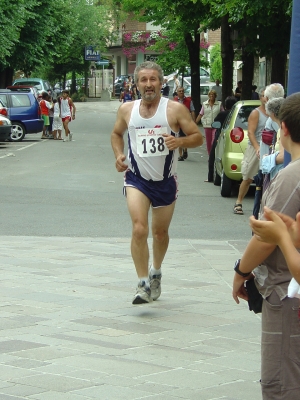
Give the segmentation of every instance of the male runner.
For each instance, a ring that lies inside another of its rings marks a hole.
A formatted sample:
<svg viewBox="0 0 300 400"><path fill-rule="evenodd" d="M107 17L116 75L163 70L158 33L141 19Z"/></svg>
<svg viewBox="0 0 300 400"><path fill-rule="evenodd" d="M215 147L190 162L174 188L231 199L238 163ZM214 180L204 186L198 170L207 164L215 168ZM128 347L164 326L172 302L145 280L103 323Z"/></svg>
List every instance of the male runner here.
<svg viewBox="0 0 300 400"><path fill-rule="evenodd" d="M169 241L168 230L174 210L177 193L177 184L176 171L179 147L190 148L202 145L203 139L198 127L192 119L190 113L184 105L160 96L164 77L162 69L158 64L151 62L144 62L136 68L134 78L142 98L133 102L126 102L120 106L111 137L112 146L116 160L116 169L120 172L125 172L124 192L127 198L128 209L132 220L132 229L131 252L139 280L137 290L133 300L133 304L147 303L158 298L161 292L161 265L167 250ZM151 205L152 211L153 261L149 272L148 270L149 258L149 250L147 242L149 229L148 222L148 214ZM124 133L128 128L128 159L124 153ZM179 137L180 128L186 133L186 137Z"/></svg>

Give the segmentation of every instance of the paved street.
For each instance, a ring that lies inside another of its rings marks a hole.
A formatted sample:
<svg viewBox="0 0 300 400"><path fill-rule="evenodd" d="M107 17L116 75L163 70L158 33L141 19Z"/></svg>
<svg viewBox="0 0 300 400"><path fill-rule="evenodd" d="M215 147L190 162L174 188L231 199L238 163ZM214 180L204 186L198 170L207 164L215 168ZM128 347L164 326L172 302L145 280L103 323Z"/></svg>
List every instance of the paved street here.
<svg viewBox="0 0 300 400"><path fill-rule="evenodd" d="M231 296L231 288L234 261L241 255L250 237L248 222L254 198L248 197L245 202L245 216L234 217L231 209L235 199L222 199L216 186L202 183L206 176L207 157L203 148L190 151L188 160L178 166L182 178L181 193L171 229L171 241L163 267L162 295L157 301L147 305L135 306L131 304L137 281L130 254L130 223L124 200L121 195L122 176L111 169L112 153L109 147L109 136L118 103L78 104L77 120L73 123L74 143L57 143L40 140L40 136L30 137L31 144L6 144L0 151L2 173L0 179L1 200L0 253L1 282L0 379L0 400L30 399L35 400L134 400L138 399L161 400L260 400L260 317L248 311L246 302L236 305ZM96 138L100 130L101 142Z"/></svg>

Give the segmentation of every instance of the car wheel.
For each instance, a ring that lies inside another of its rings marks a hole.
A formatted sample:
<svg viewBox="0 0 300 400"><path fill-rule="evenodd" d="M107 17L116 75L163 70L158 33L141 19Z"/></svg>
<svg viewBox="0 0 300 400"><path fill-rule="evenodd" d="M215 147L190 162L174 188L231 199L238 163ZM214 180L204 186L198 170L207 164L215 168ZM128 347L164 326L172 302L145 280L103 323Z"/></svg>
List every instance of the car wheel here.
<svg viewBox="0 0 300 400"><path fill-rule="evenodd" d="M225 175L224 171L222 172L221 181L221 196L224 197L229 197L231 196L232 184L232 180Z"/></svg>
<svg viewBox="0 0 300 400"><path fill-rule="evenodd" d="M26 132L25 127L20 123L16 122L12 122L12 131L10 135L9 140L15 142L22 141L25 136Z"/></svg>
<svg viewBox="0 0 300 400"><path fill-rule="evenodd" d="M215 186L220 186L221 184L221 178L218 174L216 168L216 164L214 163L213 179L213 182Z"/></svg>

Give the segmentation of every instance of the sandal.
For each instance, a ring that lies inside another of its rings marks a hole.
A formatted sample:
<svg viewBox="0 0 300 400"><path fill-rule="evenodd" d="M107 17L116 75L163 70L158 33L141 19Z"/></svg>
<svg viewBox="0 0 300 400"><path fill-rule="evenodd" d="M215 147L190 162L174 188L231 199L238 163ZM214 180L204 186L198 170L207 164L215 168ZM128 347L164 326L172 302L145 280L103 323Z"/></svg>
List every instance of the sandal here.
<svg viewBox="0 0 300 400"><path fill-rule="evenodd" d="M186 159L187 159L188 155L188 154L187 150L184 150L183 153L183 158Z"/></svg>
<svg viewBox="0 0 300 400"><path fill-rule="evenodd" d="M178 161L184 161L184 157L182 156L181 155L178 159Z"/></svg>
<svg viewBox="0 0 300 400"><path fill-rule="evenodd" d="M235 214L240 215L244 215L242 207L242 204L238 203L236 203L233 208L234 215Z"/></svg>

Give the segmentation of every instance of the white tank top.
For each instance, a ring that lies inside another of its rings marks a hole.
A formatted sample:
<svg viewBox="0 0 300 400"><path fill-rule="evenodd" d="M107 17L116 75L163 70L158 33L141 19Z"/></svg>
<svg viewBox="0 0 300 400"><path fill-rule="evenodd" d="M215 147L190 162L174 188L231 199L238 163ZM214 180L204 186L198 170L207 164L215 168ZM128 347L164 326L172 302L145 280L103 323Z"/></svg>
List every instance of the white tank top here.
<svg viewBox="0 0 300 400"><path fill-rule="evenodd" d="M140 116L139 111L141 100L134 101L128 128L128 160L129 168L134 174L147 180L160 181L175 175L177 166L178 156L178 149L173 151L169 151L164 143L164 139L160 134L165 133L171 134L178 138L179 132L173 133L167 119L167 106L169 99L161 97L156 113L153 117L146 119Z"/></svg>
<svg viewBox="0 0 300 400"><path fill-rule="evenodd" d="M71 116L71 109L70 107L68 97L65 101L62 97L61 100L61 117L64 118L69 116L70 118Z"/></svg>

